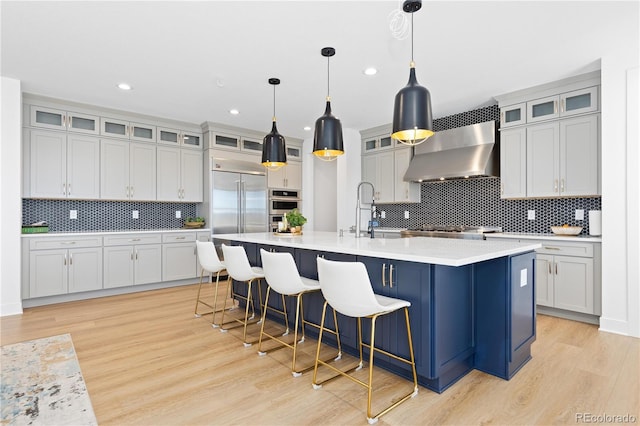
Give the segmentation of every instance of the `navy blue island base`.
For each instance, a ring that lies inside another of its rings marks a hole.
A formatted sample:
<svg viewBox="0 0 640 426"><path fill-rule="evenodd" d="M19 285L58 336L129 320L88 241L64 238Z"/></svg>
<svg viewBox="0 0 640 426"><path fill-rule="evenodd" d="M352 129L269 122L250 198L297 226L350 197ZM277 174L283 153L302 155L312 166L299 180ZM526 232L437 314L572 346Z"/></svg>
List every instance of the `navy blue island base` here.
<svg viewBox="0 0 640 426"><path fill-rule="evenodd" d="M419 384L440 394L470 371L474 369L508 380L531 359L531 345L536 338L534 267L535 255L533 251L501 257L461 266L450 266L306 249L293 246L273 245L230 240L231 244L244 246L251 264L261 266L260 249L291 252L302 276L317 279L316 256L334 260L363 262L367 267L373 288L376 293L411 301L410 317ZM376 329L376 345L390 352L406 356L409 350L406 340L406 326L401 314L392 314L380 319ZM356 319L338 315L338 319L343 350L357 357ZM319 323L323 299L320 293L305 296L304 307L305 318ZM412 377L408 366L376 352L376 365L407 378ZM281 298L272 292L268 304L281 309ZM246 287L234 283L236 291L246 294ZM306 332L317 338L316 330L310 327ZM366 341L368 323L363 322L363 332ZM273 316L273 320L283 322L283 318Z"/></svg>

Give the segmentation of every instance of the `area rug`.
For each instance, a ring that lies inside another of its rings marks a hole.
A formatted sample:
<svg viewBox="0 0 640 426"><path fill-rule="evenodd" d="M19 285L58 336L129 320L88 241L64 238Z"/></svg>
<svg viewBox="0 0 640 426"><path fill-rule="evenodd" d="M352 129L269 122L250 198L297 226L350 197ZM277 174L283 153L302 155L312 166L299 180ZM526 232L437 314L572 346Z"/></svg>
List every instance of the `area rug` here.
<svg viewBox="0 0 640 426"><path fill-rule="evenodd" d="M1 367L0 404L2 417L0 425L97 425L97 423L71 338L69 334L56 336L8 345L1 347Z"/></svg>

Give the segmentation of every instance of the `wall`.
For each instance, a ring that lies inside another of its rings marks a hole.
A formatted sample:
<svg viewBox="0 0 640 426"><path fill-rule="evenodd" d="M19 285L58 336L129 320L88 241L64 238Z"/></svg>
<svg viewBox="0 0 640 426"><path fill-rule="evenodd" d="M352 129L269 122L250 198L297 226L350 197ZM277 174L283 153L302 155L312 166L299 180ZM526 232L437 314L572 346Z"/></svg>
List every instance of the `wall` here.
<svg viewBox="0 0 640 426"><path fill-rule="evenodd" d="M196 203L170 203L148 202L111 201L61 200L23 199L22 204L23 218L21 222L25 225L41 221L46 221L50 232L105 231L128 230L142 230L175 229L182 227L184 219L197 216ZM69 210L77 210L77 219L69 219ZM139 212L139 219L132 219L134 209ZM181 211L181 219L175 218L176 211Z"/></svg>
<svg viewBox="0 0 640 426"><path fill-rule="evenodd" d="M21 92L21 84L18 80L2 77L0 85L1 89L0 126L0 191L2 195L0 199L0 316L11 315L22 313L22 307L20 287L21 275L20 270L21 260L20 253L21 239L20 235L21 211L20 205L21 193L20 185L22 172L21 167L21 113L22 109Z"/></svg>

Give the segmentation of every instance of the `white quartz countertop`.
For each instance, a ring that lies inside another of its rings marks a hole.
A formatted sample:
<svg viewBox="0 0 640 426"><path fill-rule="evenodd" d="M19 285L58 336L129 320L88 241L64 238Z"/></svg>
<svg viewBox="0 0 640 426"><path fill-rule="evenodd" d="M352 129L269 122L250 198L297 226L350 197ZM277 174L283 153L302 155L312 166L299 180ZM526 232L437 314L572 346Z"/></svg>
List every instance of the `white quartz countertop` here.
<svg viewBox="0 0 640 426"><path fill-rule="evenodd" d="M505 256L518 254L534 250L541 247L541 243L533 242L518 242L507 240L473 240L419 237L395 239L371 238L357 238L352 234L345 233L343 237L339 236L337 232L321 232L305 231L299 236L282 236L271 233L225 234L215 234L213 239L227 240L332 252L424 263L428 263L451 266L461 266Z"/></svg>
<svg viewBox="0 0 640 426"><path fill-rule="evenodd" d="M90 236L117 235L121 234L125 235L132 234L166 233L198 232L206 232L211 233L211 228L179 228L177 229L173 228L171 229L139 230L126 230L104 231L90 231L68 232L52 232L44 233L22 234L20 235L24 238L35 238L58 237L67 237Z"/></svg>
<svg viewBox="0 0 640 426"><path fill-rule="evenodd" d="M602 238L588 235L568 236L557 235L552 233L528 233L504 232L502 233L491 233L485 234L487 239L495 238L496 239L520 239L543 240L562 241L585 242L601 242Z"/></svg>

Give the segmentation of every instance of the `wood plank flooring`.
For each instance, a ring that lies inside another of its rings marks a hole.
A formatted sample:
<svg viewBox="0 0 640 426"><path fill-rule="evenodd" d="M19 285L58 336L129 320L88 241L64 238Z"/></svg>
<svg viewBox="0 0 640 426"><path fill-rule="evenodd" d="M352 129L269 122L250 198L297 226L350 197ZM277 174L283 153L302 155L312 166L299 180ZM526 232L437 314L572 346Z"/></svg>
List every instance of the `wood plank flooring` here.
<svg viewBox="0 0 640 426"><path fill-rule="evenodd" d="M282 349L259 358L256 345L245 349L241 343L239 330L222 333L210 326L210 316L195 319L193 312L197 288L196 285L25 309L25 314L0 318L2 345L64 333L71 334L98 421L102 425L197 425L246 424L275 425L324 424L366 424L366 391L347 379L337 379L316 390L311 387L312 371L294 379L290 373L290 351ZM579 415L630 415L640 422L640 339L599 332L596 326L540 315L538 319L538 337L532 348L533 358L510 382L474 370L441 395L422 388L415 398L403 404L380 419L380 425L577 424ZM384 386L374 401L374 409L405 391L411 383L377 369L373 379ZM317 342L307 337L300 362L311 362ZM353 358L345 357L342 363L352 362ZM258 326L249 329L257 336Z"/></svg>

